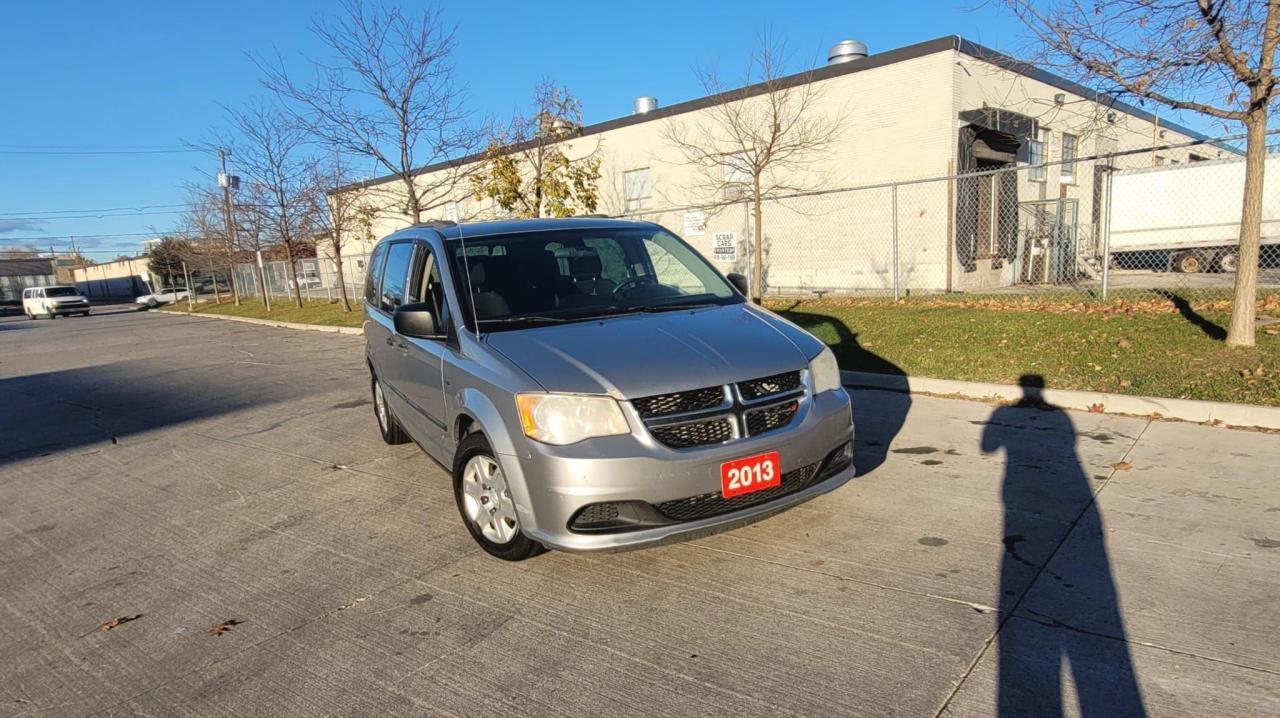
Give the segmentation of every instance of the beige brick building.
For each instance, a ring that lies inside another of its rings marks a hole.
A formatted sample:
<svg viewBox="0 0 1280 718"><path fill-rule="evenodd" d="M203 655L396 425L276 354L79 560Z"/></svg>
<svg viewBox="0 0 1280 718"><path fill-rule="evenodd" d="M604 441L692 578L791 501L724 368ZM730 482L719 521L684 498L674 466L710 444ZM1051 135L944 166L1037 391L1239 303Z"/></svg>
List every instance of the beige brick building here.
<svg viewBox="0 0 1280 718"><path fill-rule="evenodd" d="M1061 161L1135 150L1149 150L1126 157L1126 167L1216 158L1230 153L1192 131L1038 69L958 37L951 36L823 66L782 79L783 83L812 83L822 99L812 109L840 123L839 141L792 184L821 191L767 204L763 223L768 291L876 291L896 285L909 292L981 289L1023 282L1044 283L1093 272L1103 211L1098 192L1105 179L1101 162ZM708 211L697 208L724 199L699 193L702 168L691 167L663 136L672 123L706 123L708 108L725 100L714 95L586 126L565 147L570 157L594 153L601 159L601 212L661 222L711 257L715 236L731 233L738 249L719 263L724 271L746 271L752 237L747 207L741 204ZM374 224L375 237L408 226L408 217L397 212L398 179L378 178L340 190L358 193L383 209ZM428 217L474 219L505 216L494 204L462 193L427 213ZM1039 223L1062 216L1071 236L1050 244L1029 240ZM434 166L422 169L423 181L449 168ZM979 173L972 178L941 179L962 173ZM1022 172L980 173L1019 167ZM349 255L368 248L350 247Z"/></svg>

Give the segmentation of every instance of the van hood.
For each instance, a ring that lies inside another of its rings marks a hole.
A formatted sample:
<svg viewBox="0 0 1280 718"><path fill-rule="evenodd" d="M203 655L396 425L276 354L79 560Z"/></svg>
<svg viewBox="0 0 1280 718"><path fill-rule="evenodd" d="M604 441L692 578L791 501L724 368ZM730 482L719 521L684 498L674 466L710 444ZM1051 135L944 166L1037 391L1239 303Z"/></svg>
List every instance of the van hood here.
<svg viewBox="0 0 1280 718"><path fill-rule="evenodd" d="M805 368L810 357L822 347L816 339L768 313L743 303L720 307L622 316L599 320L487 334L486 342L550 392L605 394L627 399L724 384Z"/></svg>

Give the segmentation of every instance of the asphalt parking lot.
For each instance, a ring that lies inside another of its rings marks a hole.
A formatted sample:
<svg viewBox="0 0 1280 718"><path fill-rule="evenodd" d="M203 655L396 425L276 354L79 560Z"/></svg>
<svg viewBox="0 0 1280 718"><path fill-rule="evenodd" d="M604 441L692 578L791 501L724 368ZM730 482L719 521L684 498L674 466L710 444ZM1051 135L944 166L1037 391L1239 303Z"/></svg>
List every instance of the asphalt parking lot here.
<svg viewBox="0 0 1280 718"><path fill-rule="evenodd" d="M1280 715L1280 435L1141 419L870 392L855 394L860 478L831 494L759 524L697 542L623 554L580 556L551 553L517 565L479 553L459 521L446 473L412 446L386 447L378 438L369 402L360 338L121 310L79 319L0 321L0 714L7 715L756 715Z"/></svg>

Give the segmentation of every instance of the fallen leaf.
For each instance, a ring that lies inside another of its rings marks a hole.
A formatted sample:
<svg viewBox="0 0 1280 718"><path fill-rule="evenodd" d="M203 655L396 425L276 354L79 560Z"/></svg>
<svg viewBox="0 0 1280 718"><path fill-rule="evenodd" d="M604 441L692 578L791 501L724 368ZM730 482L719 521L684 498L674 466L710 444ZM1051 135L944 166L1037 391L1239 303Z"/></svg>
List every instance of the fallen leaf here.
<svg viewBox="0 0 1280 718"><path fill-rule="evenodd" d="M100 625L100 630L105 631L109 631L121 625L141 618L144 614L134 614L136 615L124 616L115 618Z"/></svg>
<svg viewBox="0 0 1280 718"><path fill-rule="evenodd" d="M209 633L217 637L231 630L233 626L239 625L244 622L234 619L230 619L213 626L208 629L208 633Z"/></svg>
<svg viewBox="0 0 1280 718"><path fill-rule="evenodd" d="M1128 388L1132 387L1132 381L1125 379L1119 381L1119 386L1123 388Z"/></svg>
<svg viewBox="0 0 1280 718"><path fill-rule="evenodd" d="M1132 464L1126 461L1121 461L1111 465L1112 468L1116 470L1122 470L1126 471L1132 469Z"/></svg>
<svg viewBox="0 0 1280 718"><path fill-rule="evenodd" d="M1088 412L1093 413L1103 413L1105 410L1104 404L1096 403L1088 406Z"/></svg>
<svg viewBox="0 0 1280 718"><path fill-rule="evenodd" d="M1131 344L1128 340L1124 338L1120 338L1118 341L1118 345L1123 349L1127 350L1131 349Z"/></svg>

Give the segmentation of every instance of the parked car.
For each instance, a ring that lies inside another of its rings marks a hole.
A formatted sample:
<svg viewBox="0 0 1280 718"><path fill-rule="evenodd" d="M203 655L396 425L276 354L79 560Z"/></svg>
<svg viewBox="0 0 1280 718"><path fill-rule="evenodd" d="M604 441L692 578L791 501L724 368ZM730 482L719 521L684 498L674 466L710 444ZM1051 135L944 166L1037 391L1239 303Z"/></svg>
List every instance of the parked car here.
<svg viewBox="0 0 1280 718"><path fill-rule="evenodd" d="M31 287L23 290L22 303L24 313L31 319L36 319L40 314L52 319L60 315L78 314L87 317L91 311L89 301L73 286L46 286L44 287Z"/></svg>
<svg viewBox="0 0 1280 718"><path fill-rule="evenodd" d="M184 287L166 287L150 294L140 296L135 299L136 304L144 305L150 308L154 308L161 305L174 303L180 301L186 301L189 296L188 290Z"/></svg>
<svg viewBox="0 0 1280 718"><path fill-rule="evenodd" d="M835 489L852 477L853 431L850 402L831 351L814 337L779 316L745 301L745 279L740 275L725 277L681 239L654 223L580 218L464 224L437 222L408 228L383 239L374 249L366 282L364 334L376 420L387 443L415 442L451 471L456 505L472 537L486 552L506 560L521 560L545 550L602 551L646 546L700 536L755 521Z"/></svg>
<svg viewBox="0 0 1280 718"><path fill-rule="evenodd" d="M228 282L222 278L204 277L194 281L194 286L196 294L214 294L215 288L219 292L230 292L230 286Z"/></svg>
<svg viewBox="0 0 1280 718"><path fill-rule="evenodd" d="M296 281L298 288L303 291L324 289L323 283L319 276L313 273L307 273L298 274ZM293 289L293 280L290 280L290 289Z"/></svg>

